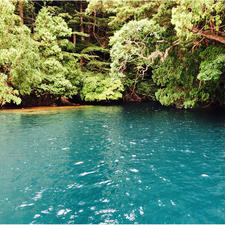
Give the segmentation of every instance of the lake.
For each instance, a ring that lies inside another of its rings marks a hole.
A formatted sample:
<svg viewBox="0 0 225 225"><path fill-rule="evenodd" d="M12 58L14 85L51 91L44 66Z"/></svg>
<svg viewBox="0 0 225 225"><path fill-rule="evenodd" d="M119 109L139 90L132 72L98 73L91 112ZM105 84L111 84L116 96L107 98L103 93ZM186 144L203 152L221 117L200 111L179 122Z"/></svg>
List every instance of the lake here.
<svg viewBox="0 0 225 225"><path fill-rule="evenodd" d="M39 223L127 223L225 223L225 113L208 110L188 111L163 108L155 105L145 104L136 104L121 106L98 106L33 114L21 113L0 113L0 223Z"/></svg>

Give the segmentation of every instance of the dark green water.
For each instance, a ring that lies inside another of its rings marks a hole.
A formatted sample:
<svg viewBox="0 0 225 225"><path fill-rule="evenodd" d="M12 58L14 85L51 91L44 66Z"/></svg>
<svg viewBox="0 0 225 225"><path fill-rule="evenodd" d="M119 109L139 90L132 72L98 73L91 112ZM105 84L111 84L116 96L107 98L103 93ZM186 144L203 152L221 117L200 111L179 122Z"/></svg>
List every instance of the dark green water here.
<svg viewBox="0 0 225 225"><path fill-rule="evenodd" d="M125 223L225 223L225 113L179 111L159 108L146 105L132 105L128 106L96 107L57 112L48 114L25 115L21 114L0 114L0 223Z"/></svg>

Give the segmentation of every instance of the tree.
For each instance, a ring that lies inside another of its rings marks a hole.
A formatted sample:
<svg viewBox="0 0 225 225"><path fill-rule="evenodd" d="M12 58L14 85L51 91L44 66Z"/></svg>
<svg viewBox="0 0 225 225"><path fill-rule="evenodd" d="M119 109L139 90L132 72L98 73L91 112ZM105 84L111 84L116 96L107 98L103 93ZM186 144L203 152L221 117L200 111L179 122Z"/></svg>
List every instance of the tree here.
<svg viewBox="0 0 225 225"><path fill-rule="evenodd" d="M171 21L174 25L177 32L177 36L183 38L187 40L194 39L198 37L206 38L212 40L225 44L224 20L225 16L224 9L225 11L225 1L222 0L218 1L210 0L206 1L202 0L196 1L193 0L189 1L182 0L177 3L177 7L174 7L172 11L172 19Z"/></svg>
<svg viewBox="0 0 225 225"><path fill-rule="evenodd" d="M20 95L29 95L35 87L39 85L41 81L40 74L38 68L40 60L38 53L38 46L36 42L32 40L29 29L25 26L21 24L21 18L14 14L15 6L11 2L7 1L1 1L0 4L0 72L1 76L0 83L1 81L0 89L1 93L0 98L1 106L12 101L18 105L21 101Z"/></svg>
<svg viewBox="0 0 225 225"><path fill-rule="evenodd" d="M112 76L121 78L126 89L132 99L140 101L142 97L138 96L139 90L139 85L142 90L143 91L144 86L149 95L153 98L155 89L151 77L151 72L152 66L156 60L160 58L164 61L164 53L161 52L158 46L160 39L161 41L162 35L164 30L158 25L153 21L144 19L139 21L131 21L123 26L120 30L116 32L112 38L111 37L110 43L112 46L110 53L112 61L111 66L111 74Z"/></svg>
<svg viewBox="0 0 225 225"><path fill-rule="evenodd" d="M55 97L66 96L70 97L73 95L77 94L77 88L74 81L78 75L77 62L71 53L68 52L70 48L74 47L70 41L66 38L72 36L72 31L67 25L63 18L59 16L53 15L54 11L50 14L50 9L43 7L40 11L37 17L35 25L35 31L34 38L39 44L39 52L41 59L41 65L40 70L41 72L42 82L39 86L34 92L38 95L52 95Z"/></svg>

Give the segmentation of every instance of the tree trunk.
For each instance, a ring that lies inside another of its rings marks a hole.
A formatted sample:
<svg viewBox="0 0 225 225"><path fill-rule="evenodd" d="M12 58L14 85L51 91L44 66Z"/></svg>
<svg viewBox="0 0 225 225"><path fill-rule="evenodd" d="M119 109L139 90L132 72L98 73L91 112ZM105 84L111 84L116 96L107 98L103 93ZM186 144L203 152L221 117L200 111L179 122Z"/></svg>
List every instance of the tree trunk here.
<svg viewBox="0 0 225 225"><path fill-rule="evenodd" d="M81 12L80 19L80 24L81 22L80 28L80 30L83 34L84 32L83 19L82 12L83 14L83 6L81 1L80 4L80 14ZM84 36L81 36L81 40L84 41L85 40Z"/></svg>
<svg viewBox="0 0 225 225"><path fill-rule="evenodd" d="M80 24L81 22L80 26L80 30L83 34L84 33L83 18L83 14L82 16L83 10L82 0L80 3L80 14L81 12L80 19ZM81 57L80 62L80 70L82 70L83 60ZM83 36L81 36L81 40L84 41L85 39L85 37Z"/></svg>
<svg viewBox="0 0 225 225"><path fill-rule="evenodd" d="M20 0L19 3L19 12L21 19L21 23L24 24L23 11L23 2Z"/></svg>
<svg viewBox="0 0 225 225"><path fill-rule="evenodd" d="M77 42L77 38L76 34L73 34L73 42L75 46ZM74 1L74 8L76 12L77 6L77 1ZM73 31L75 32L75 28L76 30L75 26L76 22L74 25Z"/></svg>
<svg viewBox="0 0 225 225"><path fill-rule="evenodd" d="M76 38L76 34L73 34L73 42L75 46L76 44L76 40L77 42Z"/></svg>
<svg viewBox="0 0 225 225"><path fill-rule="evenodd" d="M95 17L94 21L93 32L94 34L96 30L96 22L97 24L96 19L96 10L94 10L94 19Z"/></svg>
<svg viewBox="0 0 225 225"><path fill-rule="evenodd" d="M82 72L83 66L83 59L81 57L79 64L80 62L80 69Z"/></svg>
<svg viewBox="0 0 225 225"><path fill-rule="evenodd" d="M91 39L91 25L89 23L87 29L88 27L88 33L89 35L88 40L90 43ZM89 22L91 22L90 18L88 21Z"/></svg>

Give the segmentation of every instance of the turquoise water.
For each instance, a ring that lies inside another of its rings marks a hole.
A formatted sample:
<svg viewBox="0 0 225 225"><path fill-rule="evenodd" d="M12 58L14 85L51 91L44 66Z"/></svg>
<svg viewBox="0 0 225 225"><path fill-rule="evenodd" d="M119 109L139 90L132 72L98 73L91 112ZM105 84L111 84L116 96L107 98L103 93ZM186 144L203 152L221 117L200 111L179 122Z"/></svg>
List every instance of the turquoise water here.
<svg viewBox="0 0 225 225"><path fill-rule="evenodd" d="M54 112L47 114L36 114L32 115L0 113L0 223L125 223L225 223L225 113L217 113L210 111L202 111L194 112L160 108L144 104L138 105L83 108L74 110Z"/></svg>

